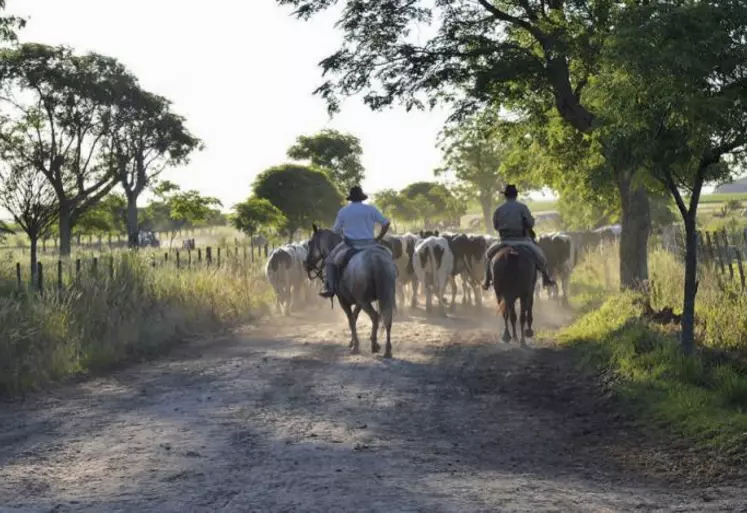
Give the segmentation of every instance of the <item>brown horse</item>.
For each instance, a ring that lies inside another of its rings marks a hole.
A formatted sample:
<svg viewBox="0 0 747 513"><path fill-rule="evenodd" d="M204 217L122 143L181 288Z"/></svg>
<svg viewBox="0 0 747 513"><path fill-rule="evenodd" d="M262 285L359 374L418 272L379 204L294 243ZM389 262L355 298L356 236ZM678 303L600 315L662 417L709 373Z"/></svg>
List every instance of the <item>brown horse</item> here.
<svg viewBox="0 0 747 513"><path fill-rule="evenodd" d="M533 257L528 250L519 245L502 247L494 256L491 263L494 289L496 296L498 312L503 315L505 330L502 338L507 344L511 339L508 324L510 318L513 336L513 340L517 340L515 303L518 298L520 305L520 326L521 330L520 343L525 346L525 337L533 337L532 324L534 319L532 315L535 285L537 278L537 268Z"/></svg>

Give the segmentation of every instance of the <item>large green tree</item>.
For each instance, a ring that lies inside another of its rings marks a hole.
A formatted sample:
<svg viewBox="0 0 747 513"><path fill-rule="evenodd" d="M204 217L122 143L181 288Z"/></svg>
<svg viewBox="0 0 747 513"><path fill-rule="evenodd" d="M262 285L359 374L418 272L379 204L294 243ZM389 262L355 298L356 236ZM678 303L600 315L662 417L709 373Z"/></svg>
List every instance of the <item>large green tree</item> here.
<svg viewBox="0 0 747 513"><path fill-rule="evenodd" d="M325 129L310 136L302 135L297 138L296 142L287 152L288 157L294 160L305 161L327 173L334 184L342 191L347 191L355 185L360 185L365 177L365 172L361 160L363 152L360 141L356 136L331 129Z"/></svg>
<svg viewBox="0 0 747 513"><path fill-rule="evenodd" d="M652 171L653 176L667 188L675 202L684 222L686 243L684 296L682 326L683 349L688 353L694 348L694 311L697 288L697 210L703 185L707 182L724 180L734 168L729 165L742 158L747 148L747 18L747 4L740 0L728 0L724 2L705 2L687 1L675 3L652 2L619 16L617 31L605 49L605 66L590 91L590 97L609 122L600 132L600 137L626 147Z"/></svg>
<svg viewBox="0 0 747 513"><path fill-rule="evenodd" d="M334 222L337 213L343 202L343 197L340 192L324 173L311 167L294 164L286 164L267 169L257 176L252 186L254 197L262 199L266 199L285 215L286 221L282 227L291 242L299 229L308 228L314 223L320 223L328 225Z"/></svg>
<svg viewBox="0 0 747 513"><path fill-rule="evenodd" d="M127 221L128 243L131 247L137 247L139 228L137 202L143 191L150 186L167 167L187 163L190 155L194 150L202 149L202 142L190 133L185 124L185 119L172 111L171 102L164 97L144 91L140 86L124 89L122 98L117 102L114 126L106 138L107 148L115 174L123 189L127 203Z"/></svg>
<svg viewBox="0 0 747 513"><path fill-rule="evenodd" d="M365 103L373 109L381 109L400 102L408 109L432 106L440 102L455 105L457 117L487 107L505 106L515 112L531 115L553 109L562 121L581 134L592 134L605 122L585 99L585 89L600 68L600 54L621 10L638 8L637 2L620 3L609 0L581 0L570 2L536 0L466 1L387 0L376 2L348 0L337 24L344 33L342 48L320 62L324 75L329 77L315 92L325 98L332 113L339 110L341 97L361 94ZM649 206L645 184L635 178L640 166L629 158L630 153L623 147L614 147L602 141L602 149L621 204L623 231L621 242L621 282L624 287L635 287L648 278L647 242L650 225ZM279 4L293 6L297 17L307 19L335 4L329 0L277 0ZM429 23L438 23L431 37L413 38L413 32Z"/></svg>
<svg viewBox="0 0 747 513"><path fill-rule="evenodd" d="M75 55L70 48L28 43L0 51L0 76L4 79L1 85L0 100L3 107L0 117L0 153L5 158L35 169L49 181L57 197L60 246L60 253L67 256L70 252L70 239L74 223L83 213L107 194L120 181L105 152L105 142L116 120L113 114L117 103L125 92L136 86L136 80L117 60L94 53Z"/></svg>

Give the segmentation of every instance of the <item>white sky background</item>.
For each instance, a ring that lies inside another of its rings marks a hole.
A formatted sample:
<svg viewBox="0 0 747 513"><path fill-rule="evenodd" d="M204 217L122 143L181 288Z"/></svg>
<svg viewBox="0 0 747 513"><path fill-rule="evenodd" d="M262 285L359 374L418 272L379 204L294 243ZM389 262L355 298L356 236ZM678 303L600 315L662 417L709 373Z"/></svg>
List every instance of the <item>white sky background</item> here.
<svg viewBox="0 0 747 513"><path fill-rule="evenodd" d="M443 110L407 113L401 108L374 114L357 97L344 103L342 112L330 121L323 100L311 94L323 79L316 63L340 47L340 34L332 28L336 15L330 12L308 22L298 21L272 0L129 0L123 3L110 0L8 0L8 13L29 17L27 28L20 33L21 40L73 46L79 52L94 51L118 58L138 76L143 86L172 100L176 111L186 117L190 129L207 144L205 151L195 154L187 167L170 171L164 176L189 189L220 198L226 208L248 196L253 178L263 169L286 161L285 152L299 134L309 134L326 127L352 132L361 139L367 176L363 189L373 191L385 188L400 188L415 180L433 180L432 170L439 165L440 155L434 144L447 114Z"/></svg>

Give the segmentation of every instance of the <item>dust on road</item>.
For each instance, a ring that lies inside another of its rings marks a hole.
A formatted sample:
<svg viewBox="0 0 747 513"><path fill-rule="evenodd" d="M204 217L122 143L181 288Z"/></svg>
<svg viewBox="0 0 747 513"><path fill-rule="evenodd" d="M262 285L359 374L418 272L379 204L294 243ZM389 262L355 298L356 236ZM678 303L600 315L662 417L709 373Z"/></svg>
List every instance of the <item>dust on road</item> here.
<svg viewBox="0 0 747 513"><path fill-rule="evenodd" d="M327 512L388 512L471 513L482 512L743 511L747 495L740 487L700 489L676 480L663 480L630 469L608 449L613 428L604 398L571 380L557 379L575 370L552 348L523 349L498 342L498 320L460 317L438 320L412 316L398 319L393 329L394 360L372 356L361 329L361 356L348 355L345 321L315 312L248 327L231 337L186 345L162 361L136 366L108 377L58 388L20 403L0 403L0 512ZM565 321L565 316L541 311L535 316L551 328Z"/></svg>

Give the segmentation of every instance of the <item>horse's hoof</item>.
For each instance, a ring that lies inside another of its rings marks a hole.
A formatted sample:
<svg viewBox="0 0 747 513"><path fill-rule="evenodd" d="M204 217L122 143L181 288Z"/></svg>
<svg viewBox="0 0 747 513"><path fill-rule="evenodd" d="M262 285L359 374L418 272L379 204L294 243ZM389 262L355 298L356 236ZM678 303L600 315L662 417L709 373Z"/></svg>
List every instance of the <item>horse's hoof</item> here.
<svg viewBox="0 0 747 513"><path fill-rule="evenodd" d="M534 337L534 333L532 329L527 329L525 332L526 337L532 338Z"/></svg>
<svg viewBox="0 0 747 513"><path fill-rule="evenodd" d="M390 359L392 358L392 352L390 351L386 351L383 356L383 358Z"/></svg>
<svg viewBox="0 0 747 513"><path fill-rule="evenodd" d="M354 346L350 348L350 354L355 355L356 355L360 354L360 350L358 347Z"/></svg>
<svg viewBox="0 0 747 513"><path fill-rule="evenodd" d="M372 343L371 349L372 353L376 353L380 352L381 348L379 344L375 343L373 345Z"/></svg>
<svg viewBox="0 0 747 513"><path fill-rule="evenodd" d="M509 343L511 340L511 336L509 335L505 335L502 337L502 341L505 343Z"/></svg>

